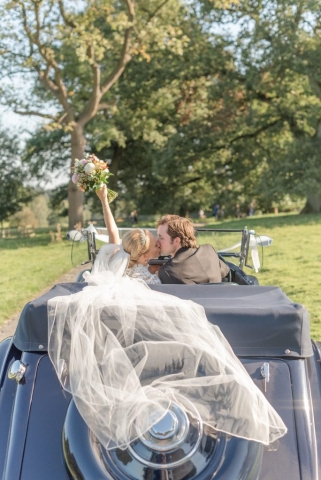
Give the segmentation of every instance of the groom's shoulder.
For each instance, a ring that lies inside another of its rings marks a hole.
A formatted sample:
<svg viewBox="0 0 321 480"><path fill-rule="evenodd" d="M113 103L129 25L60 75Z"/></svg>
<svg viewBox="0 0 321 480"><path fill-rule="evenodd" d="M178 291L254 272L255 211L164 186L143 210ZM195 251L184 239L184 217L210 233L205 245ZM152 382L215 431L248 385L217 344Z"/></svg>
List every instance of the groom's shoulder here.
<svg viewBox="0 0 321 480"><path fill-rule="evenodd" d="M174 257L161 267L159 271L159 277L162 283L197 283L220 282L222 277L221 272L220 263L218 255L214 249L209 243L196 248L183 247L176 253Z"/></svg>
<svg viewBox="0 0 321 480"><path fill-rule="evenodd" d="M184 253L183 251L181 255L182 260L185 259L191 258L192 261L193 257L197 258L198 259L202 258L206 258L210 260L214 258L214 259L218 259L218 255L213 246L209 244L205 244L201 245L196 248L186 248ZM179 261L179 256L178 259Z"/></svg>
<svg viewBox="0 0 321 480"><path fill-rule="evenodd" d="M212 245L208 244L204 244L202 245L201 245L196 249L198 254L206 254L217 255L217 253Z"/></svg>

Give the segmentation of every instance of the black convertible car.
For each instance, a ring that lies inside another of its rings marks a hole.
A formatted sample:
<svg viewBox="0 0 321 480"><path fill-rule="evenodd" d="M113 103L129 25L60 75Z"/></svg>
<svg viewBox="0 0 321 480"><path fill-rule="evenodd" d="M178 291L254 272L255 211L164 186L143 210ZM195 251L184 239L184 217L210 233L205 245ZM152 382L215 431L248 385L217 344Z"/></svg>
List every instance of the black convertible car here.
<svg viewBox="0 0 321 480"><path fill-rule="evenodd" d="M292 302L278 287L258 285L254 277L246 275L240 265L246 264L250 240L247 232L242 232L241 248L233 257L238 259L238 265L231 263L231 277L221 284L205 285L154 285L153 289L196 302L204 306L208 321L218 325L255 383L282 418L288 429L287 435L269 446L220 433L213 435L205 430L195 433L195 424L179 414L166 416L128 449L105 450L80 416L71 396L61 387L47 353L47 301L55 296L68 295L82 290L87 284L81 281L58 285L41 297L27 304L23 310L14 336L6 339L0 345L0 471L2 480L65 480L69 479L102 480L211 480L317 480L321 474L321 347L310 338L308 313L303 306ZM92 239L89 248L94 249ZM227 261L226 252L221 252Z"/></svg>

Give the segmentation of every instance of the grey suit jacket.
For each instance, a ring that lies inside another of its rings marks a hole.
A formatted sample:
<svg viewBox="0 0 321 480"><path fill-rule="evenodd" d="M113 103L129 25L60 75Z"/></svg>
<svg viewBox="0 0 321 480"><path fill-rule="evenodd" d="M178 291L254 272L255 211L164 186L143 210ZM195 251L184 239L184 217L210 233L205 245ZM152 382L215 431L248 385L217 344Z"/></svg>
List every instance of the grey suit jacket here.
<svg viewBox="0 0 321 480"><path fill-rule="evenodd" d="M229 273L229 267L219 259L218 255L211 245L206 244L196 248L190 248L184 247L178 250L174 257L167 262L159 269L158 274L162 283L167 284L189 284L212 283L218 283Z"/></svg>

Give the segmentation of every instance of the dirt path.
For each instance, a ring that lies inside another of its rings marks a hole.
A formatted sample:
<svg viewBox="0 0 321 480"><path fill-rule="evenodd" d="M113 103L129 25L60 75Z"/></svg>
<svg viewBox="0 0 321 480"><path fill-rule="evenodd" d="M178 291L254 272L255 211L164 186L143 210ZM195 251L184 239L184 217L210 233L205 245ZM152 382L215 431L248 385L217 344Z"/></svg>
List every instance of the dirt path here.
<svg viewBox="0 0 321 480"><path fill-rule="evenodd" d="M81 271L85 270L85 266L81 265L76 267L75 267L67 273L63 275L51 284L50 284L44 289L36 294L31 300L40 296L46 292L55 285L59 283L66 283L75 281L78 275ZM0 326L0 343L4 339L14 334L20 315L20 310L11 317L3 322Z"/></svg>

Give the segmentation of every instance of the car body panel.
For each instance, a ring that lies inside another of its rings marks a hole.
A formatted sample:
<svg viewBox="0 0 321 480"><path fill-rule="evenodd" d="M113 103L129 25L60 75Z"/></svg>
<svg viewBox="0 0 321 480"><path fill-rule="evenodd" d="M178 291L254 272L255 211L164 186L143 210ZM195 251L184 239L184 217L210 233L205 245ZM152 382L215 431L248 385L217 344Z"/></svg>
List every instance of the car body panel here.
<svg viewBox="0 0 321 480"><path fill-rule="evenodd" d="M35 352L21 352L17 351L11 341L5 340L0 347L5 343L11 343L11 350L0 349L0 357L1 365L7 364L7 369L3 369L1 380L0 407L0 475L3 480L27 479L66 480L70 477L63 460L61 441L62 429L66 412L71 398L69 394L63 390L59 383L53 367L46 353L42 354ZM7 377L10 367L15 360L21 360L27 367L24 381L19 384Z"/></svg>
<svg viewBox="0 0 321 480"><path fill-rule="evenodd" d="M71 396L61 388L47 354L40 354L36 352L21 355L21 360L29 364L25 383L18 384L8 378L5 370L2 380L0 417L1 425L0 435L1 455L0 471L3 479L12 480L18 479L29 480L33 479L62 480L70 478L64 459L62 445L62 433L67 410ZM267 387L266 396L281 416L288 427L288 434L270 447L264 447L263 460L259 480L267 480L277 478L288 480L313 480L318 478L318 459L314 424L311 420L312 407L320 401L319 397L314 403L309 394L307 370L311 369L306 360L300 359L285 360L281 359L270 359L270 381ZM267 358L242 358L241 360L253 380L263 392L264 382L259 373L262 364ZM12 347L6 356L11 358L7 367L17 357L11 353ZM317 375L320 389L320 372L315 372L313 376ZM2 354L1 363L6 359ZM229 476L225 480L232 480Z"/></svg>

